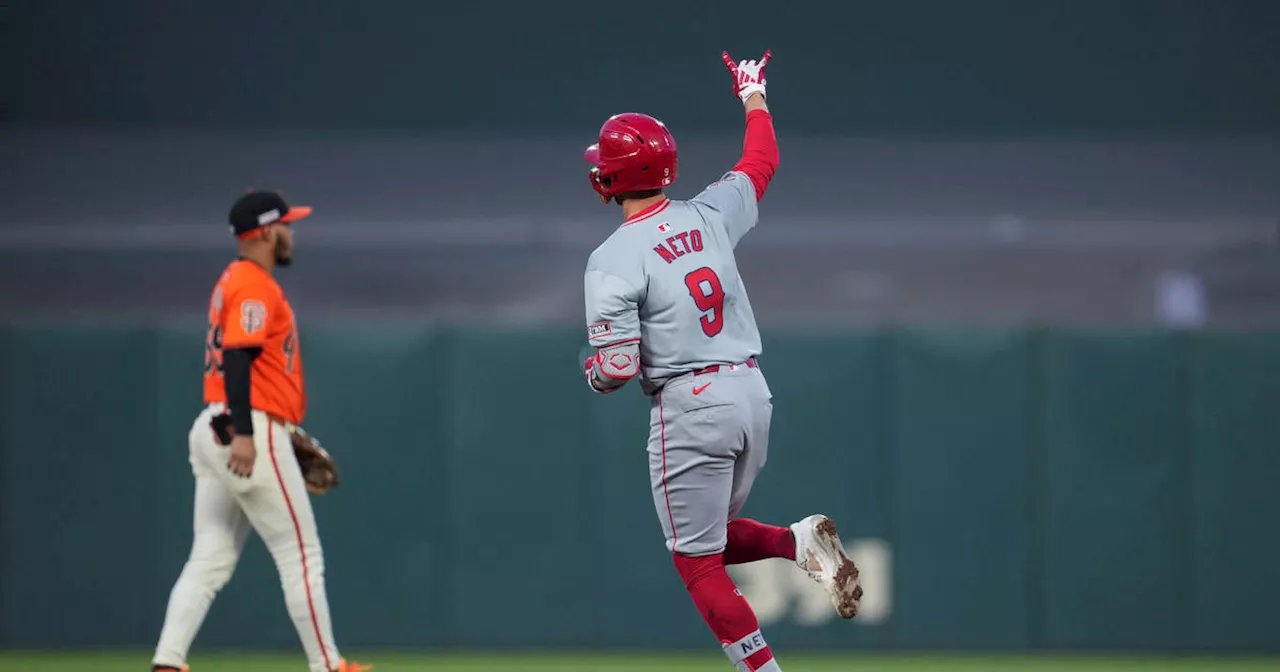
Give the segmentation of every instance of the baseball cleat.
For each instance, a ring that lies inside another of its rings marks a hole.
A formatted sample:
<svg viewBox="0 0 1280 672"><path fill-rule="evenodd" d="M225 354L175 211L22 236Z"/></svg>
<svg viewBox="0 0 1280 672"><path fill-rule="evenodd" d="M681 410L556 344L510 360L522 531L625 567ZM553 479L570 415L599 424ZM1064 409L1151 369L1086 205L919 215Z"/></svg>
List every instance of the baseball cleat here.
<svg viewBox="0 0 1280 672"><path fill-rule="evenodd" d="M159 665L154 665L151 672L188 672L188 667L184 665L180 668L171 666Z"/></svg>
<svg viewBox="0 0 1280 672"><path fill-rule="evenodd" d="M825 588L830 595L834 607L842 618L849 619L856 617L863 592L859 581L859 571L846 554L839 538L835 524L832 520L822 514L814 514L790 526L796 542L796 564L814 580Z"/></svg>
<svg viewBox="0 0 1280 672"><path fill-rule="evenodd" d="M342 659L336 672L366 672L373 669L373 665L363 665L356 661L352 661L348 662L346 659Z"/></svg>

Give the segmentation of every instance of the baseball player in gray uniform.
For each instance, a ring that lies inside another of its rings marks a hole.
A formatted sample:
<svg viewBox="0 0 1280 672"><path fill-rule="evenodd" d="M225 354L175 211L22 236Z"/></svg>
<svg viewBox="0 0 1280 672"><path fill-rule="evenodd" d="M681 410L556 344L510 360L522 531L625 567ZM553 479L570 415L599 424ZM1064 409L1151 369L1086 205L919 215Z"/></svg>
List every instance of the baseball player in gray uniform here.
<svg viewBox="0 0 1280 672"><path fill-rule="evenodd" d="M593 353L584 363L584 374L593 391L609 394L635 377L651 400L648 449L653 496L668 548L695 604L737 670L780 670L749 606L724 569L728 565L786 557L826 588L839 615L854 618L862 593L856 568L845 553L832 520L818 513L784 528L737 517L766 461L772 406L770 390L755 358L761 351L761 339L735 257L735 246L758 221L758 205L780 161L762 74L771 56L768 51L760 60L734 63L727 53L722 55L747 114L743 158L725 175L689 201L669 200L662 191L677 181L677 143L662 123L646 115L627 113L608 118L584 157L592 164L591 183L603 202L618 202L626 221L590 256L584 279L587 337Z"/></svg>

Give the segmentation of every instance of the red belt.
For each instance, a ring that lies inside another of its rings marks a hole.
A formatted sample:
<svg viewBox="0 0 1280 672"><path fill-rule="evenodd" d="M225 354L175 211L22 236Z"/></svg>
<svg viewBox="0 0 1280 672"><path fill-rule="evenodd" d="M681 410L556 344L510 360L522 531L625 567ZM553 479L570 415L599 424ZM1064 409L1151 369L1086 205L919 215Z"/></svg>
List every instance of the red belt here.
<svg viewBox="0 0 1280 672"><path fill-rule="evenodd" d="M694 370L694 375L703 375L718 372L724 365L717 364L695 371ZM759 368L756 361L753 356L741 365L743 365L749 368Z"/></svg>

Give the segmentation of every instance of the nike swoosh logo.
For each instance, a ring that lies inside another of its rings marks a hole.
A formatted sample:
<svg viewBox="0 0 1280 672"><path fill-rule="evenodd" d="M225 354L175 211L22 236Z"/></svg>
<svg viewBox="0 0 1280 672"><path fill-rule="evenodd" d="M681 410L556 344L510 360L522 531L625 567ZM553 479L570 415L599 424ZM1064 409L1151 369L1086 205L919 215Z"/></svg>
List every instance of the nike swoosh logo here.
<svg viewBox="0 0 1280 672"><path fill-rule="evenodd" d="M712 383L707 383L700 386L695 386L692 391L694 395L698 395L706 389Z"/></svg>

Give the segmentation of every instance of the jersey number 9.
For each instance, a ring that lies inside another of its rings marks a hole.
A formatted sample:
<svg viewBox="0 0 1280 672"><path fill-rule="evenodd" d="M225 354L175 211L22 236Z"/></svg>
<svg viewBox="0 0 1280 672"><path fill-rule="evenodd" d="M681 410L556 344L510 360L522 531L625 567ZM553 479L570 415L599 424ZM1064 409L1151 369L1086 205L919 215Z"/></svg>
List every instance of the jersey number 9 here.
<svg viewBox="0 0 1280 672"><path fill-rule="evenodd" d="M713 337L720 333L724 326L723 307L725 296L720 280L715 272L710 267L701 267L691 272L685 276L685 283L698 309L704 313L700 318L700 322L703 332L709 337Z"/></svg>

